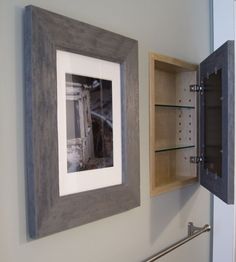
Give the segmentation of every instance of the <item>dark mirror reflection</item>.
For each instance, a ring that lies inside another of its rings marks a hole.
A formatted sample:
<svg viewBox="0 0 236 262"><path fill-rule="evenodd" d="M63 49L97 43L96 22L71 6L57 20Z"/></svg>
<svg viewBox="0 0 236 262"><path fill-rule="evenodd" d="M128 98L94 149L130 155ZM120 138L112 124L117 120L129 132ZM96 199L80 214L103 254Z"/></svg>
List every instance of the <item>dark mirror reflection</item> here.
<svg viewBox="0 0 236 262"><path fill-rule="evenodd" d="M204 138L205 142L204 155L204 169L206 169L207 173L211 173L221 177L222 169L222 71L221 69L210 75L204 79L204 121L205 131Z"/></svg>

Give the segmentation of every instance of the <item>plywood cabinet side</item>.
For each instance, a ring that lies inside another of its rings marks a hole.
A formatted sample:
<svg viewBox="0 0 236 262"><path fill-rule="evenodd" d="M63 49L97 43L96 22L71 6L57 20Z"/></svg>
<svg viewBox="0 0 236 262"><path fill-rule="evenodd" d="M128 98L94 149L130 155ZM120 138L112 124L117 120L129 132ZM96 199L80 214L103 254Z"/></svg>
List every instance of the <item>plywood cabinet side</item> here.
<svg viewBox="0 0 236 262"><path fill-rule="evenodd" d="M155 124L154 126L155 120L155 80L155 60L153 54L149 54L149 75L150 73L149 80L149 87L150 85L149 92L149 129L150 133L149 140L150 152L149 156L150 160L149 166L150 165L150 191L152 192L155 188L155 176L151 175L151 174L155 174L155 153L154 155L156 145L155 144Z"/></svg>

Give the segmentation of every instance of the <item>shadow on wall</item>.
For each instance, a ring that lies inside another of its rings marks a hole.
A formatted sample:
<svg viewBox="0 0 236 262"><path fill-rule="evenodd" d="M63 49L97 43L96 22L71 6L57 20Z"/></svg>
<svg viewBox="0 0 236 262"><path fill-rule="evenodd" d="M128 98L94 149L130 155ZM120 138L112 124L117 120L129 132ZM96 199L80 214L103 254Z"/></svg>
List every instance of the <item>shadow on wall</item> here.
<svg viewBox="0 0 236 262"><path fill-rule="evenodd" d="M181 228L181 237L183 237L182 232L183 232L182 228L186 229L186 235L187 233L187 227L188 219L188 215L191 211L191 206L187 208L188 213L181 212L181 217L178 218L179 213L180 215L180 210L187 206L189 202L192 205L193 198L197 198L196 192L200 186L197 184L193 185L187 187L180 190L170 192L162 194L152 198L150 204L150 213L151 211L150 218L150 242L153 243L159 239L160 239L162 233L167 230L171 230L171 221L177 218L180 221L179 222L179 228ZM180 239L170 239L169 243L171 243ZM176 232L173 232L172 236L176 236ZM163 205L164 202L164 207Z"/></svg>
<svg viewBox="0 0 236 262"><path fill-rule="evenodd" d="M25 102L24 100L25 94L24 83L25 85L24 72L24 51L23 36L24 12L24 8L20 4L15 6L14 11L14 17L11 17L11 20L14 21L14 32L10 32L15 40L13 46L14 50L12 54L14 61L14 71L12 72L13 78L15 81L14 86L13 84L16 99L11 101L15 105L16 111L12 114L17 116L15 125L17 126L16 138L16 163L15 161L16 171L17 191L17 195L18 227L18 238L19 244L23 244L29 242L28 233L26 233L28 229L27 212L26 201L27 203L26 180L26 163L25 154L26 150L25 141L25 110L24 106Z"/></svg>

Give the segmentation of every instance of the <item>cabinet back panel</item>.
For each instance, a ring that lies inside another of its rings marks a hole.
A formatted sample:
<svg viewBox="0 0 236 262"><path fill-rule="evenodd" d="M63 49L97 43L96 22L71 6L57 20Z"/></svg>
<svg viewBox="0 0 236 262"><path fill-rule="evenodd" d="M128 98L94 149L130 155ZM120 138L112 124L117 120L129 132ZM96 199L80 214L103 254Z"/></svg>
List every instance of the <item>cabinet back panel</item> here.
<svg viewBox="0 0 236 262"><path fill-rule="evenodd" d="M155 70L155 104L161 104L185 106L196 106L196 94L189 91L189 86L196 83L197 79L196 78L196 71L182 72L174 73L176 72L169 72L157 69L159 70Z"/></svg>
<svg viewBox="0 0 236 262"><path fill-rule="evenodd" d="M191 71L187 72L184 72L176 73L175 83L176 85L176 105L192 106L195 107L196 105L196 93L194 92L190 92L189 87L191 85L196 84L197 79L196 76L196 71Z"/></svg>
<svg viewBox="0 0 236 262"><path fill-rule="evenodd" d="M161 187L165 185L169 185L178 182L176 181L180 181L182 182L192 177L192 178L196 178L196 165L191 163L190 162L190 156L194 155L196 150L196 148L190 148L186 149L174 150L170 151L158 152L155 155L156 176L155 182L155 186L157 187Z"/></svg>
<svg viewBox="0 0 236 262"><path fill-rule="evenodd" d="M155 149L157 150L182 146L191 145L196 145L196 113L195 109L177 108L155 106Z"/></svg>
<svg viewBox="0 0 236 262"><path fill-rule="evenodd" d="M164 71L160 70L155 70L155 100L156 104L169 104L174 105L176 102L176 74L174 73Z"/></svg>

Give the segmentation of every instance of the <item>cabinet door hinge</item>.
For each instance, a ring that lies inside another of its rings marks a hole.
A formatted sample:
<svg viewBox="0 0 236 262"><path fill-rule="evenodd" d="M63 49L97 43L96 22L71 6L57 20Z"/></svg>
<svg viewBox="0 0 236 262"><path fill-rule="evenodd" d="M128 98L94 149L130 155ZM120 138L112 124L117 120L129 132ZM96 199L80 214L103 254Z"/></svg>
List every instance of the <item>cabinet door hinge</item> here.
<svg viewBox="0 0 236 262"><path fill-rule="evenodd" d="M201 156L191 156L190 159L190 163L192 163L197 164L202 162L203 161L203 157Z"/></svg>
<svg viewBox="0 0 236 262"><path fill-rule="evenodd" d="M202 94L204 90L204 89L203 85L194 84L189 86L190 90L190 92L200 92L200 94Z"/></svg>

